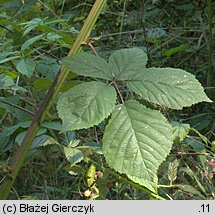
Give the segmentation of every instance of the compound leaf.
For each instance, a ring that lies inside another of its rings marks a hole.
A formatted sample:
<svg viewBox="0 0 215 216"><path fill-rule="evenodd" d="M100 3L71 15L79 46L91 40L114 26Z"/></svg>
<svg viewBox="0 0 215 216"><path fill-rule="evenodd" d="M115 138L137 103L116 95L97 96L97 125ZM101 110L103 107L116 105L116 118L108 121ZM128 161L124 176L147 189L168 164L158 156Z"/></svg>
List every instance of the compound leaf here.
<svg viewBox="0 0 215 216"><path fill-rule="evenodd" d="M87 82L74 87L68 91L62 94L59 98L58 104L57 105L58 113L63 122L62 131L75 130L91 127L98 124L110 115L115 106L116 96L115 89L111 86L105 85L104 83L98 82L92 81L94 82Z"/></svg>
<svg viewBox="0 0 215 216"><path fill-rule="evenodd" d="M211 102L211 101L204 92L203 88L196 78L191 74L185 71L180 69L168 68L150 68L139 72L139 75L132 80L128 82L128 86L130 90L134 92L150 102L162 105L174 109L181 109L184 107L190 106L196 103L205 101L206 102Z"/></svg>
<svg viewBox="0 0 215 216"><path fill-rule="evenodd" d="M165 159L169 153L172 145L172 139L171 127L163 115L159 112L155 110L151 110L142 105L138 102L133 100L129 100L123 105L117 106L113 113L108 125L105 130L103 140L103 151L108 164L119 172L127 174L127 175L145 179L152 182L159 166Z"/></svg>

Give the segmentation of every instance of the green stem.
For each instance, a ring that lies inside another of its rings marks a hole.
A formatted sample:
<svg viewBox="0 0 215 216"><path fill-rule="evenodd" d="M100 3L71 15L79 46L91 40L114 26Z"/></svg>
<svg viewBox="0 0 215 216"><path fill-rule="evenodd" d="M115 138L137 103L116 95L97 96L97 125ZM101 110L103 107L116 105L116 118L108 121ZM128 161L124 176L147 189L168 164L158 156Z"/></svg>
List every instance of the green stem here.
<svg viewBox="0 0 215 216"><path fill-rule="evenodd" d="M124 20L126 8L127 0L124 0L123 9L123 11L121 19L120 27L119 40L119 46L121 42L121 39L123 27Z"/></svg>
<svg viewBox="0 0 215 216"><path fill-rule="evenodd" d="M54 81L40 107L38 112L34 118L31 125L28 130L26 134L20 147L16 153L13 161L11 167L12 172L5 177L0 187L0 200L7 199L13 184L23 163L25 158L34 139L39 129L41 124L44 120L48 111L52 105L59 91L69 72L69 71L63 64L61 69ZM90 34L98 17L100 14L107 0L96 0L83 26L77 38L68 54L69 55L73 55L81 50L81 42L86 41Z"/></svg>
<svg viewBox="0 0 215 216"><path fill-rule="evenodd" d="M213 37L212 26L213 28L212 23L212 4L211 0L208 0L208 26L209 30L208 41L208 71L207 82L207 86L209 87L213 86L213 84L215 77L213 73L213 69L212 56L212 43ZM212 93L210 89L209 92L210 90L209 95L210 96L212 97Z"/></svg>

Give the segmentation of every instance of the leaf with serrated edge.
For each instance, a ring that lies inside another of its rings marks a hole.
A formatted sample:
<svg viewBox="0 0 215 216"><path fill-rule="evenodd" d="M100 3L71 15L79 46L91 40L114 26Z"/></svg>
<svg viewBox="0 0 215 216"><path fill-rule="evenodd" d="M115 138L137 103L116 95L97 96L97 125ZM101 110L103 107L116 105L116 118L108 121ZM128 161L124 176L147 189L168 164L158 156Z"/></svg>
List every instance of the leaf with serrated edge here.
<svg viewBox="0 0 215 216"><path fill-rule="evenodd" d="M116 98L117 97L115 89L109 85L105 85L104 83L98 82L92 81L94 82L89 82L78 85L66 92L61 95L57 104L58 113L63 122L62 131L75 130L91 127L98 124L110 115L115 106Z"/></svg>
<svg viewBox="0 0 215 216"><path fill-rule="evenodd" d="M105 130L103 138L103 151L106 159L109 165L120 173L124 173L128 175L133 176L151 181L153 180L159 166L165 159L169 153L172 145L172 138L171 127L164 116L158 111L149 109L142 105L138 102L133 100L128 100L124 105L120 105L116 107L108 124Z"/></svg>
<svg viewBox="0 0 215 216"><path fill-rule="evenodd" d="M64 58L63 62L71 71L83 76L88 77L99 78L108 80L112 80L112 78L110 68L108 64L105 60L100 57L85 53L82 52L75 55L74 55Z"/></svg>
<svg viewBox="0 0 215 216"><path fill-rule="evenodd" d="M168 68L151 68L140 71L138 76L134 77L134 79L128 82L128 88L132 91L144 98L147 101L166 106L173 109L181 109L184 107L190 106L196 103L205 101L206 102L211 102L211 101L204 92L203 88L196 78L191 74L185 71L180 69Z"/></svg>
<svg viewBox="0 0 215 216"><path fill-rule="evenodd" d="M138 48L131 48L129 49L123 49L116 51L110 56L109 60L109 64L111 68L116 80L130 80L140 69L145 68L148 60L147 55L144 51Z"/></svg>
<svg viewBox="0 0 215 216"><path fill-rule="evenodd" d="M128 178L132 180L133 182L138 183L138 184L147 188L152 191L152 192L157 193L157 183L158 181L157 176L154 176L155 180L153 182L151 181L145 180L147 179L140 178L133 176L128 175Z"/></svg>

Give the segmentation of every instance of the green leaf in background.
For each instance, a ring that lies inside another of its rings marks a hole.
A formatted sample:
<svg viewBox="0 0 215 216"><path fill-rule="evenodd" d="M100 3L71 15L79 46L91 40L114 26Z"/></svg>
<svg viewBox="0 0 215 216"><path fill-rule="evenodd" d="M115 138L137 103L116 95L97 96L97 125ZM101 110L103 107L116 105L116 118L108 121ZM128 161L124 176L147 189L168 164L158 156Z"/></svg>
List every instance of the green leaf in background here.
<svg viewBox="0 0 215 216"><path fill-rule="evenodd" d="M150 102L156 103L157 104L166 106L173 109L181 109L203 101L207 102L211 102L211 101L204 92L203 88L196 78L191 74L185 71L180 69L168 68L150 68L139 72L139 75L132 80L128 82L129 89L139 95L144 99Z"/></svg>
<svg viewBox="0 0 215 216"><path fill-rule="evenodd" d="M8 112L12 114L15 114L17 110L16 108L10 105L8 105L11 104L18 105L20 97L19 95L10 95L12 96L4 97L0 97L0 107L6 110L6 112ZM9 104L6 104L8 102ZM4 103L5 101L6 103Z"/></svg>
<svg viewBox="0 0 215 216"><path fill-rule="evenodd" d="M23 36L24 36L37 27L44 24L43 20L39 18L35 18L27 22L26 22L20 24L23 25L25 30L23 34Z"/></svg>
<svg viewBox="0 0 215 216"><path fill-rule="evenodd" d="M190 125L188 124L183 124L178 122L172 121L173 132L174 142L174 143L178 143L184 140L187 136L190 130Z"/></svg>
<svg viewBox="0 0 215 216"><path fill-rule="evenodd" d="M192 147L192 148L196 153L200 153L199 157L198 155L197 157L198 157L200 162L203 168L204 167L205 169L207 158L207 156L203 154L207 154L207 150L206 148L207 144L205 141L204 143L202 142L201 141L198 137L189 137L184 140L185 145L186 144L187 144Z"/></svg>
<svg viewBox="0 0 215 216"><path fill-rule="evenodd" d="M38 35L29 39L26 41L25 40L25 44L24 42L21 47L21 51L23 51L30 47L32 44L44 37L45 34L40 34L42 35Z"/></svg>
<svg viewBox="0 0 215 216"><path fill-rule="evenodd" d="M0 74L0 89L5 89L14 85L15 85L14 81L8 76L7 76Z"/></svg>
<svg viewBox="0 0 215 216"><path fill-rule="evenodd" d="M60 144L56 141L58 140L56 140L50 136L45 134L42 135L37 137L36 138L33 142L31 146L31 149L37 148L41 146L45 146L55 144Z"/></svg>
<svg viewBox="0 0 215 216"><path fill-rule="evenodd" d="M20 56L12 56L10 57L5 58L1 60L0 59L0 64L10 61L16 59L20 58Z"/></svg>
<svg viewBox="0 0 215 216"><path fill-rule="evenodd" d="M95 180L96 168L94 164L91 164L89 168L86 173L86 178L88 187L92 186L92 184L93 184Z"/></svg>
<svg viewBox="0 0 215 216"><path fill-rule="evenodd" d="M46 89L51 86L52 82L50 79L46 78L37 78L35 79L34 80L34 86L33 86L35 90L44 89Z"/></svg>
<svg viewBox="0 0 215 216"><path fill-rule="evenodd" d="M1 52L0 53L0 60L2 60L6 58L11 55L16 54L18 53L15 51L3 51Z"/></svg>
<svg viewBox="0 0 215 216"><path fill-rule="evenodd" d="M106 85L100 82L89 82L78 85L66 92L62 94L59 98L57 105L58 113L63 122L62 131L75 130L91 127L98 124L110 115L115 106L116 98L116 94L115 89L111 86Z"/></svg>
<svg viewBox="0 0 215 216"><path fill-rule="evenodd" d="M23 131L18 134L15 139L16 143L17 142L20 146L24 138L27 131L28 130L24 131ZM37 136L39 136L46 133L47 129L42 127L41 127L37 133Z"/></svg>
<svg viewBox="0 0 215 216"><path fill-rule="evenodd" d="M20 73L25 75L29 78L31 77L36 67L36 63L33 59L29 58L25 58L21 59L17 64L16 67L17 69Z"/></svg>
<svg viewBox="0 0 215 216"><path fill-rule="evenodd" d="M138 102L133 100L128 100L124 105L120 105L114 110L110 120L105 130L103 140L103 151L108 164L119 172L127 174L127 175L145 179L149 181L153 181L159 166L165 159L169 153L172 145L172 138L171 127L163 115L159 112L155 110L151 110L142 105Z"/></svg>
<svg viewBox="0 0 215 216"><path fill-rule="evenodd" d="M25 122L20 122L15 125L11 127L6 127L1 130L0 135L0 153L4 152L5 151L10 150L14 144L14 141L12 145L10 145L8 144L10 139L14 132L20 128L28 128L30 126L31 122L32 121L27 121Z"/></svg>
<svg viewBox="0 0 215 216"><path fill-rule="evenodd" d="M186 177L185 173L186 174L190 177L189 178L193 179L192 180L192 184L194 184L196 189L200 189L202 193L206 195L207 194L206 189L202 184L202 183L198 177L196 172L192 169L186 164L186 167L180 167L179 169L179 173L184 176Z"/></svg>
<svg viewBox="0 0 215 216"><path fill-rule="evenodd" d="M194 194L199 196L200 198L201 196L201 199L205 200L205 196L204 195L203 196L201 192L194 187L190 185L187 185L178 184L174 185L174 186L183 191L188 193L189 194Z"/></svg>
<svg viewBox="0 0 215 216"><path fill-rule="evenodd" d="M130 80L137 72L146 67L146 66L148 59L147 54L142 50L138 48L131 48L129 49L124 49L116 51L110 56L109 60L109 64L111 68L111 70L116 80Z"/></svg>
<svg viewBox="0 0 215 216"><path fill-rule="evenodd" d="M169 56L170 56L182 51L188 47L188 44L180 44L182 45L166 50L164 50L164 55Z"/></svg>
<svg viewBox="0 0 215 216"><path fill-rule="evenodd" d="M77 149L78 148L64 147L64 153L68 161L70 162L71 166L76 164L77 163L82 161L84 157L83 153L82 151Z"/></svg>
<svg viewBox="0 0 215 216"><path fill-rule="evenodd" d="M90 54L84 53L83 52L72 56L66 57L63 61L63 62L71 71L83 76L97 78L105 79L110 80L112 79L112 77L109 65L108 64L105 60L100 57L95 56Z"/></svg>
<svg viewBox="0 0 215 216"><path fill-rule="evenodd" d="M42 126L49 129L56 130L60 131L62 126L62 124L58 121L52 121L50 122L46 121L42 123Z"/></svg>
<svg viewBox="0 0 215 216"><path fill-rule="evenodd" d="M39 62L36 67L36 71L43 76L44 76L49 79L52 80L53 80L59 71L60 69L60 65L58 64L56 59L48 57L43 57L42 61Z"/></svg>

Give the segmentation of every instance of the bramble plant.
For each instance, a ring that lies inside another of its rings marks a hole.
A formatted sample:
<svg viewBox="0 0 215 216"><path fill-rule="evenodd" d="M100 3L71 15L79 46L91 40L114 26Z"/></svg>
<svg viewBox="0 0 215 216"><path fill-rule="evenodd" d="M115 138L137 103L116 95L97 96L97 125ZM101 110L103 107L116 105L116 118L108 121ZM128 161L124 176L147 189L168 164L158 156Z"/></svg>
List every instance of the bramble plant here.
<svg viewBox="0 0 215 216"><path fill-rule="evenodd" d="M1 39L0 50L0 123L0 199L112 199L174 199L214 199L215 145L214 103L199 103L214 101L213 83L214 79L212 55L213 43L212 24L214 20L212 13L213 4L210 0L194 2L182 1L114 1L98 0L85 2L52 0L40 1L28 1L8 0L1 3L0 35ZM85 44L89 47L82 51Z"/></svg>
<svg viewBox="0 0 215 216"><path fill-rule="evenodd" d="M62 131L71 131L89 128L99 124L109 117L103 136L103 140L102 147L104 156L109 166L121 174L125 174L132 180L144 186L155 193L157 188L157 170L170 152L173 142L173 131L171 125L165 117L160 111L147 107L138 100L124 98L123 93L120 89L120 86L126 86L130 91L135 93L143 99L154 104L161 105L173 109L181 109L200 102L211 102L204 92L203 88L193 75L181 69L167 68L147 68L147 56L145 52L138 48L131 48L116 51L111 55L108 62L101 58L84 52L64 58L63 62L70 70L82 76L94 78L94 81L82 83L74 87L68 91L60 95L57 105L58 113L63 122ZM117 100L117 94L121 100Z"/></svg>

